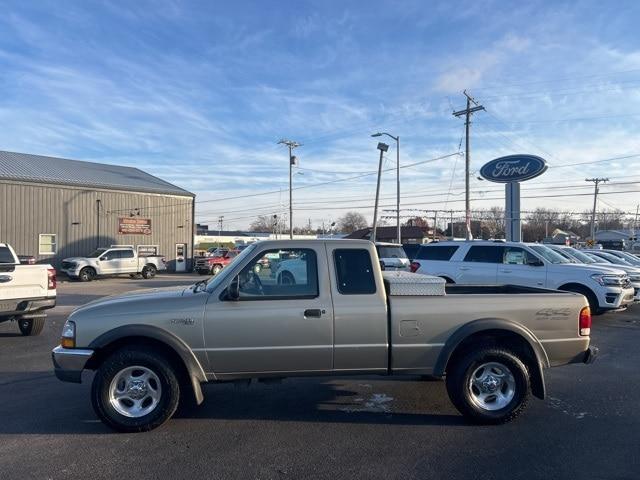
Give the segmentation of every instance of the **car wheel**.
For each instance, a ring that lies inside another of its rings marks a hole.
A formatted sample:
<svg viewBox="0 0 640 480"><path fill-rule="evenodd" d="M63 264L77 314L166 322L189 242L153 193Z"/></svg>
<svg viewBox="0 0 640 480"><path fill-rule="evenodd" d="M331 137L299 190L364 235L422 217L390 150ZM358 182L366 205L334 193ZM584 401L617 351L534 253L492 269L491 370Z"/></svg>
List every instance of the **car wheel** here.
<svg viewBox="0 0 640 480"><path fill-rule="evenodd" d="M105 360L97 371L93 381L91 395L93 408L100 419L113 429L124 432L137 432L155 429L167 421L174 413L178 405L180 394L179 381L171 365L161 353L152 349L140 347L126 347L117 351Z"/></svg>
<svg viewBox="0 0 640 480"><path fill-rule="evenodd" d="M296 284L294 276L289 272L287 271L282 271L278 276L277 283L280 285L294 285Z"/></svg>
<svg viewBox="0 0 640 480"><path fill-rule="evenodd" d="M142 271L142 275L144 279L150 279L154 277L155 277L157 271L154 265L148 265L144 267Z"/></svg>
<svg viewBox="0 0 640 480"><path fill-rule="evenodd" d="M446 385L449 398L460 413L473 422L485 424L497 424L506 423L514 419L524 411L528 402L530 387L529 373L524 363L512 351L493 347L485 347L469 352L456 360L447 372Z"/></svg>
<svg viewBox="0 0 640 480"><path fill-rule="evenodd" d="M42 331L44 327L45 323L45 318L36 318L34 319L19 319L18 322L19 329L23 336L34 336L39 335Z"/></svg>
<svg viewBox="0 0 640 480"><path fill-rule="evenodd" d="M92 268L88 267L84 267L79 273L79 277L80 281L84 282L88 282L93 280L95 277L95 272Z"/></svg>
<svg viewBox="0 0 640 480"><path fill-rule="evenodd" d="M599 315L605 312L599 307L599 303L597 297L589 289L578 286L569 286L571 287L561 289L568 292L583 294L582 295L587 299L589 306L592 315Z"/></svg>
<svg viewBox="0 0 640 480"><path fill-rule="evenodd" d="M220 265L214 265L211 271L212 275L216 275L224 268Z"/></svg>

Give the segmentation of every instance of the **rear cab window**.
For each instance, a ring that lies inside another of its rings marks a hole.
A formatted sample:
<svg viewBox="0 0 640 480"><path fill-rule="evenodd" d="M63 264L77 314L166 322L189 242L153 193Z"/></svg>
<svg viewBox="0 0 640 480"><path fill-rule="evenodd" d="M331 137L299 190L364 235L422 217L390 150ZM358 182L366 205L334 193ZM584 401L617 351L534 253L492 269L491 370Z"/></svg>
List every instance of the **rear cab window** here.
<svg viewBox="0 0 640 480"><path fill-rule="evenodd" d="M449 261L457 250L458 250L459 246L455 245L422 245L419 250L416 257L417 260Z"/></svg>
<svg viewBox="0 0 640 480"><path fill-rule="evenodd" d="M379 258L398 258L403 259L408 258L403 248L399 246L376 246Z"/></svg>
<svg viewBox="0 0 640 480"><path fill-rule="evenodd" d="M345 295L353 295L376 294L376 286L374 273L371 261L371 255L367 249L336 249L333 254L336 274L337 288L340 294Z"/></svg>
<svg viewBox="0 0 640 480"><path fill-rule="evenodd" d="M7 246L3 246L1 247L0 248L0 264L15 264L15 260L12 253Z"/></svg>

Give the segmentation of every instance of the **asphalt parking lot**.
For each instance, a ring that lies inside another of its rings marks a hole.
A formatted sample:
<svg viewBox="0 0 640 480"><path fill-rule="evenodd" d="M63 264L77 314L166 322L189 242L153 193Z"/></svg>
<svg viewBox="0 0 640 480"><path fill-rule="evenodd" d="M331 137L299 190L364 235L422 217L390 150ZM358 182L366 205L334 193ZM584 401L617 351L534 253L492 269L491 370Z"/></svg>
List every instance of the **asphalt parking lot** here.
<svg viewBox="0 0 640 480"><path fill-rule="evenodd" d="M160 429L144 434L115 434L96 419L90 404L88 381L80 385L60 383L53 375L49 351L56 345L63 322L74 307L103 296L141 288L193 283L203 277L162 275L152 280L117 278L84 284L71 282L58 285L58 306L51 312L44 332L38 337L21 337L15 324L0 323L0 479L52 478L244 478L248 479L351 478L407 479L412 478L527 478L637 479L640 474L640 460L637 454L640 431L640 411L637 407L640 394L640 306L594 318L593 343L600 347L600 356L594 365L572 365L547 371L548 400L532 400L527 412L514 423L497 427L468 426L448 401L443 382L377 377L352 377L325 379L289 379L280 384L258 384L243 388L228 384L205 386L205 404L194 410L181 412Z"/></svg>

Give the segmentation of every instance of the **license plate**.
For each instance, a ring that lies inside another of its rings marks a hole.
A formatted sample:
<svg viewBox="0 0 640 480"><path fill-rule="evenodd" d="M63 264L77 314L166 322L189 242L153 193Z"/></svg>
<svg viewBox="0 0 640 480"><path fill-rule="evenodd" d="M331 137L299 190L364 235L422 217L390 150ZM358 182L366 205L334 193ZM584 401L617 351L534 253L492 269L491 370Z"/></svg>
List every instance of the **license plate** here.
<svg viewBox="0 0 640 480"><path fill-rule="evenodd" d="M15 311L17 304L16 302L0 302L0 312L11 312Z"/></svg>

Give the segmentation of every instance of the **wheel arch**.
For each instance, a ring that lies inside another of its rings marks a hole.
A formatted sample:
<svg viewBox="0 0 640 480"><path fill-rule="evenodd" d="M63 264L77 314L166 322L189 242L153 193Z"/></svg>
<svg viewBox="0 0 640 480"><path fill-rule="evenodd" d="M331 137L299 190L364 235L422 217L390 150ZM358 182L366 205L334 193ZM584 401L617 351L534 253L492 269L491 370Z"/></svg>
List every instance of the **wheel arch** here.
<svg viewBox="0 0 640 480"><path fill-rule="evenodd" d="M196 403L199 404L203 402L204 398L200 384L207 381L203 368L187 344L177 336L160 328L147 325L125 325L104 333L91 342L88 347L95 352L85 368L96 369L112 353L122 347L136 345L141 345L153 347L165 353L172 364L176 367L177 373L182 380L187 380L191 386Z"/></svg>
<svg viewBox="0 0 640 480"><path fill-rule="evenodd" d="M538 398L545 399L545 388L543 368L548 368L550 364L548 357L543 347L531 331L522 325L505 319L488 318L472 321L462 326L449 337L438 357L433 375L444 376L449 365L458 358L470 350L474 345L485 344L508 347L521 354L530 372L531 378L532 393Z"/></svg>

